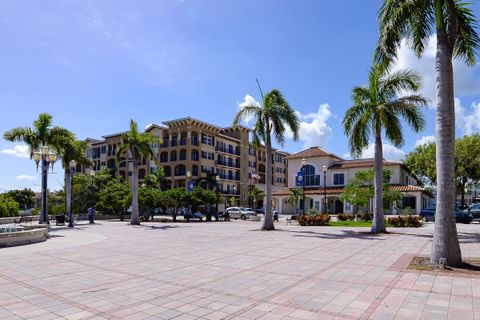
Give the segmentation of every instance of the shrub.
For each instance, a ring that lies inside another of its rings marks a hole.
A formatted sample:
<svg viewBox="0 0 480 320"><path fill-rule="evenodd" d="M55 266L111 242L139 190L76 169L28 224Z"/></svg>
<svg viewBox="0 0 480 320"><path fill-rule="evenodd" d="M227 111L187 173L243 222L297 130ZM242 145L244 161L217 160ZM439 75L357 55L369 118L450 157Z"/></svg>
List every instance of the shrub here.
<svg viewBox="0 0 480 320"><path fill-rule="evenodd" d="M357 214L357 220L362 221L363 221L367 222L372 220L373 218L373 214L369 213L361 213Z"/></svg>
<svg viewBox="0 0 480 320"><path fill-rule="evenodd" d="M386 219L386 223L387 223L393 227L421 227L422 225L422 221L420 216L417 216L409 215L407 216L389 217Z"/></svg>
<svg viewBox="0 0 480 320"><path fill-rule="evenodd" d="M299 215L298 219L298 223L303 226L326 226L328 225L330 220L330 216L327 214L317 214L313 215Z"/></svg>
<svg viewBox="0 0 480 320"><path fill-rule="evenodd" d="M350 214L345 214L341 213L337 215L337 219L340 221L354 221L356 217L354 216L356 215Z"/></svg>
<svg viewBox="0 0 480 320"><path fill-rule="evenodd" d="M40 213L40 208L35 208L31 210L31 214L34 215L39 215Z"/></svg>

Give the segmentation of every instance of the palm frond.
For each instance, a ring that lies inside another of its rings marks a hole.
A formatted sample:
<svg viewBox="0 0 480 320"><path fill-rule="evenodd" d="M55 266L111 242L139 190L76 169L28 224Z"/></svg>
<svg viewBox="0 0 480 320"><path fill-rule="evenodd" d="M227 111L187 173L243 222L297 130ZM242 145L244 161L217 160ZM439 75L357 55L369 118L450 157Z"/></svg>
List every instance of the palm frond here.
<svg viewBox="0 0 480 320"><path fill-rule="evenodd" d="M454 56L455 58L464 60L468 65L474 65L476 61L476 57L480 48L480 39L476 29L478 29L478 22L472 10L466 6L470 3L468 3L461 1L454 1L455 12L455 16L457 24L456 41L454 48Z"/></svg>

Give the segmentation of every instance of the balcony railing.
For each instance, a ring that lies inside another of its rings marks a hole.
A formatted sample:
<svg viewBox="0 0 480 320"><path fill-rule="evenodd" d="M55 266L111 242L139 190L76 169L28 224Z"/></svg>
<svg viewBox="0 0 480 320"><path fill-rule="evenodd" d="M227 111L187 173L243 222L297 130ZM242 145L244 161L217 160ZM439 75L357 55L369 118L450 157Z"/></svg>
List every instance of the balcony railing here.
<svg viewBox="0 0 480 320"><path fill-rule="evenodd" d="M236 150L222 147L218 146L216 146L215 150L219 152L228 153L228 154L237 155L239 156L240 154L240 152Z"/></svg>

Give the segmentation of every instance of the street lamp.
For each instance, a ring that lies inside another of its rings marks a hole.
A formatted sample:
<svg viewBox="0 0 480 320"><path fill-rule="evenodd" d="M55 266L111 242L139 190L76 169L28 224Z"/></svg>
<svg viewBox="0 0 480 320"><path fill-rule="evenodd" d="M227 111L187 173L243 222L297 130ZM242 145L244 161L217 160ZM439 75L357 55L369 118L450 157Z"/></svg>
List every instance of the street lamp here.
<svg viewBox="0 0 480 320"><path fill-rule="evenodd" d="M192 173L189 171L188 170L186 174L187 180L187 194L191 193L190 192L190 178L192 177ZM191 211L190 202L188 208L189 212L191 212Z"/></svg>
<svg viewBox="0 0 480 320"><path fill-rule="evenodd" d="M216 212L218 215L218 208L219 198L218 200L219 188L220 177L218 174L215 179L216 179L216 191L215 189L216 193Z"/></svg>
<svg viewBox="0 0 480 320"><path fill-rule="evenodd" d="M328 213L327 212L327 199L326 184L326 180L327 166L325 165L323 165L324 181L324 214Z"/></svg>
<svg viewBox="0 0 480 320"><path fill-rule="evenodd" d="M302 174L301 178L303 193L303 214L307 213L306 212L306 207L305 190L305 167L307 163L307 161L304 157L301 162L302 166Z"/></svg>
<svg viewBox="0 0 480 320"><path fill-rule="evenodd" d="M33 154L33 158L36 163L37 171L41 160L42 185L42 202L41 206L42 208L39 221L40 224L49 224L48 214L47 197L47 184L48 170L51 164L52 171L53 173L53 166L57 159L57 154L50 152L50 148L45 145L40 148L40 151L36 150Z"/></svg>
<svg viewBox="0 0 480 320"><path fill-rule="evenodd" d="M69 189L70 187L70 197L68 205L69 222L68 227L70 228L74 228L73 219L73 176L75 172L76 166L77 164L75 160L71 160L69 164L70 170L70 181L66 182L70 184Z"/></svg>
<svg viewBox="0 0 480 320"><path fill-rule="evenodd" d="M93 170L90 171L91 183L91 204L90 208L91 212L89 216L89 223L94 223L94 210L95 212L94 205L94 180L96 172Z"/></svg>

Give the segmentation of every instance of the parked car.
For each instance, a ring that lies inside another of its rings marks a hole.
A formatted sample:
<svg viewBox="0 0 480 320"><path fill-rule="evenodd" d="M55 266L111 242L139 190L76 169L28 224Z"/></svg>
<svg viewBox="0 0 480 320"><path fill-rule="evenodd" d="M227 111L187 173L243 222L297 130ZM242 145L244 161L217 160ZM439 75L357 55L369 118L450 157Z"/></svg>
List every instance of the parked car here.
<svg viewBox="0 0 480 320"><path fill-rule="evenodd" d="M478 203L471 205L471 206L463 211L466 213L468 213L472 215L473 217L473 219L480 219L480 203Z"/></svg>
<svg viewBox="0 0 480 320"><path fill-rule="evenodd" d="M264 214L264 209L262 208L258 208L255 210L257 214Z"/></svg>
<svg viewBox="0 0 480 320"><path fill-rule="evenodd" d="M227 213L230 218L234 219L238 219L245 220L251 216L256 216L256 214L251 208L237 207L230 207L225 210L224 217Z"/></svg>
<svg viewBox="0 0 480 320"><path fill-rule="evenodd" d="M457 223L467 223L467 224L472 222L473 218L472 214L463 211L456 207L454 208L455 212L455 219ZM435 221L436 204L435 206L435 204L421 210L420 215L424 220L429 221Z"/></svg>
<svg viewBox="0 0 480 320"><path fill-rule="evenodd" d="M188 212L184 213L184 219L188 220L191 219L197 219L201 221L203 220L203 215L199 212Z"/></svg>

